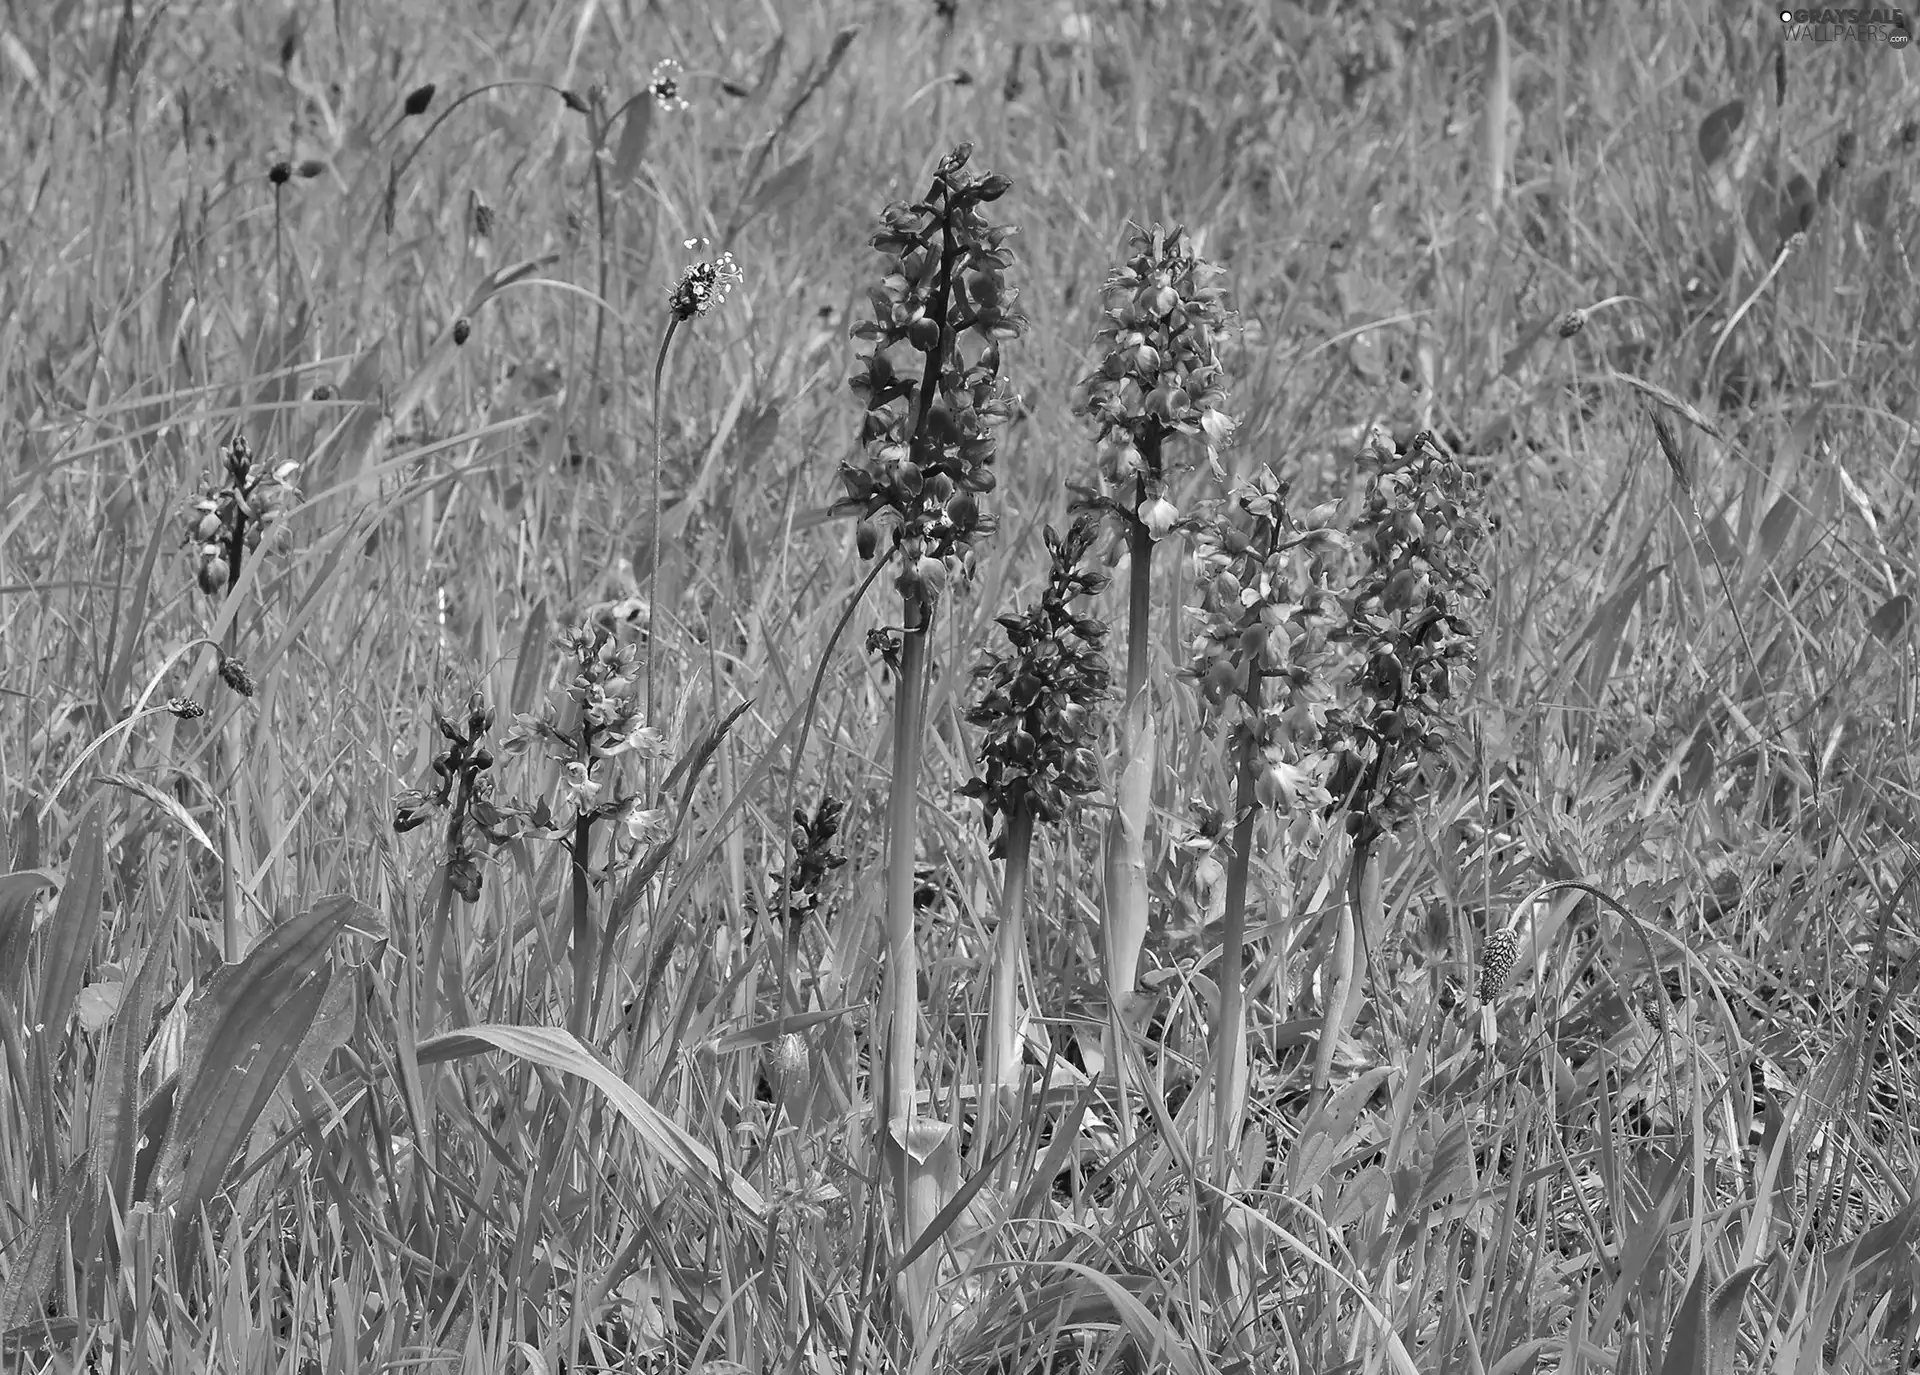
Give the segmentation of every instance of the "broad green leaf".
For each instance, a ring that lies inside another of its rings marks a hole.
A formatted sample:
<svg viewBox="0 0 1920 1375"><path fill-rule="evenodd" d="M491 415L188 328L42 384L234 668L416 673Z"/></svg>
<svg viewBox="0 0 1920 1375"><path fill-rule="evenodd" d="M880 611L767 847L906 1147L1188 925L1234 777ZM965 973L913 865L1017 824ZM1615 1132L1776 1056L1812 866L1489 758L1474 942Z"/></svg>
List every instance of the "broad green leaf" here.
<svg viewBox="0 0 1920 1375"><path fill-rule="evenodd" d="M177 1095L166 1139L155 1169L154 1186L163 1196L177 1190L186 1166L185 1153L198 1135L199 1125L213 1114L216 1101L233 1095L232 1068L250 1062L255 1046L270 1042L269 1023L282 1016L295 991L322 966L333 941L349 923L375 928L379 919L350 897L335 894L269 931L239 964L220 967L188 1013Z"/></svg>
<svg viewBox="0 0 1920 1375"><path fill-rule="evenodd" d="M1334 1094L1309 1120L1288 1156L1286 1193L1293 1198L1302 1198L1318 1184L1339 1157L1344 1143L1364 1105L1382 1081L1395 1071L1392 1066L1380 1066L1368 1070Z"/></svg>
<svg viewBox="0 0 1920 1375"><path fill-rule="evenodd" d="M160 1203L176 1207L176 1256L192 1255L191 1238L201 1212L218 1191L237 1150L246 1139L257 1117L271 1098L308 1031L328 989L332 972L329 966L307 976L287 998L246 1060L220 1064L220 1094L209 1102L204 1116L189 1119L177 1136L183 1147L175 1158L179 1173L160 1178Z"/></svg>

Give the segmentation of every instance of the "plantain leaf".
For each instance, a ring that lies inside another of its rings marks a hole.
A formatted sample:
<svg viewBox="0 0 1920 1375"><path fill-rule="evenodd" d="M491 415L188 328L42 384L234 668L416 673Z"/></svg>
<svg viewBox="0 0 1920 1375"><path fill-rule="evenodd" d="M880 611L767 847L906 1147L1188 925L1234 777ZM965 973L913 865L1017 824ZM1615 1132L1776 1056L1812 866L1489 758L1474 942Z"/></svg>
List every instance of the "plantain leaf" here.
<svg viewBox="0 0 1920 1375"><path fill-rule="evenodd" d="M206 1115L188 1120L177 1159L178 1174L162 1179L162 1202L176 1207L176 1255L183 1258L193 1255L192 1228L219 1188L233 1157L278 1086L303 1041L328 990L332 973L330 965L304 978L262 1031L262 1039L243 1063L221 1064L219 1076L222 1092L207 1105Z"/></svg>
<svg viewBox="0 0 1920 1375"><path fill-rule="evenodd" d="M233 1068L251 1062L256 1045L277 1044L279 1037L268 1025L284 1015L295 992L320 969L333 940L351 923L377 930L379 918L351 897L335 894L269 931L240 964L219 968L188 1013L178 1084L165 1140L155 1164L152 1185L159 1198L179 1197L188 1167L188 1150L204 1147L200 1129L215 1113L217 1101L234 1095Z"/></svg>

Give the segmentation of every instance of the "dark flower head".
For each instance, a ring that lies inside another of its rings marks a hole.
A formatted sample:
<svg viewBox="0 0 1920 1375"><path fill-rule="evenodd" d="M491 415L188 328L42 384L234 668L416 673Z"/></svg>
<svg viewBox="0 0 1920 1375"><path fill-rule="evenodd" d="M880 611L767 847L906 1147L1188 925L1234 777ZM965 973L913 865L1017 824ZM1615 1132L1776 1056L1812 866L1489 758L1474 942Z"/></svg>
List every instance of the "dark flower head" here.
<svg viewBox="0 0 1920 1375"><path fill-rule="evenodd" d="M654 65L647 89L659 110L665 113L677 113L689 109L689 103L683 93L684 70L679 62L672 58L665 58Z"/></svg>
<svg viewBox="0 0 1920 1375"><path fill-rule="evenodd" d="M256 694L256 683L246 666L236 657L228 655L222 651L217 665L219 674L225 684L239 695L250 698Z"/></svg>

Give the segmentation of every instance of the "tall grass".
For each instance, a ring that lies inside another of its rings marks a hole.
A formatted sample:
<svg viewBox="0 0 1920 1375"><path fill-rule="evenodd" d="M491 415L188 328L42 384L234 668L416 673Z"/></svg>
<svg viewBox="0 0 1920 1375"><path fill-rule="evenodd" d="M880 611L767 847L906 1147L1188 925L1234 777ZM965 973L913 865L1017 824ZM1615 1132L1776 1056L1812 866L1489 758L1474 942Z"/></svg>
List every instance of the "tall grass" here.
<svg viewBox="0 0 1920 1375"><path fill-rule="evenodd" d="M1892 1371L1916 1362L1915 769L1913 263L1919 118L1902 48L1788 40L1775 15L1653 5L1485 11L1133 4L646 7L340 4L269 26L242 5L142 10L84 1L2 18L0 319L0 1366L9 1370L1312 1371Z"/></svg>

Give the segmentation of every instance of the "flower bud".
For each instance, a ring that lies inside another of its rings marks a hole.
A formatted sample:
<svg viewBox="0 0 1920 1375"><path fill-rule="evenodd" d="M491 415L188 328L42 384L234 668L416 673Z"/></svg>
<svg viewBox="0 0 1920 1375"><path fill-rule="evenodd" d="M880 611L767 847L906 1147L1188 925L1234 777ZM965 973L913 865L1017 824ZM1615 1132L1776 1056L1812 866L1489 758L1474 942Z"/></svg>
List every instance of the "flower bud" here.
<svg viewBox="0 0 1920 1375"><path fill-rule="evenodd" d="M982 202L992 202L1002 197L1012 184L1011 179L1004 174L994 173L988 175L979 182L976 188L977 199Z"/></svg>
<svg viewBox="0 0 1920 1375"><path fill-rule="evenodd" d="M939 322L927 316L923 315L913 321L908 330L908 342L917 350L924 354L933 352L940 342L941 330Z"/></svg>
<svg viewBox="0 0 1920 1375"><path fill-rule="evenodd" d="M203 557L198 569L198 583L203 593L209 596L220 596L226 591L229 574L229 566L224 558L216 555L209 557Z"/></svg>
<svg viewBox="0 0 1920 1375"><path fill-rule="evenodd" d="M878 529L871 520L862 519L857 522L855 532L857 553L862 560L871 559L877 551L878 539Z"/></svg>

